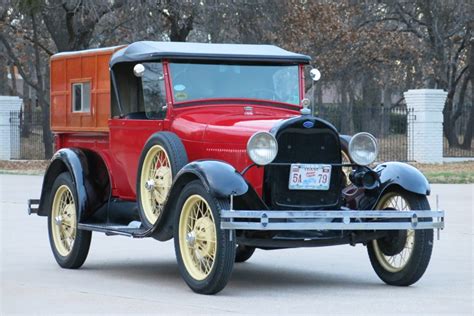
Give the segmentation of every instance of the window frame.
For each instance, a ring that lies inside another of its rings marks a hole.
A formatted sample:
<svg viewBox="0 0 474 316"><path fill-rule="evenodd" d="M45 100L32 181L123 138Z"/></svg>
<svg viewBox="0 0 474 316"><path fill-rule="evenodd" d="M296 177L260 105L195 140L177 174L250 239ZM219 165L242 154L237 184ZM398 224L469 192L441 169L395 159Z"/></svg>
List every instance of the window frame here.
<svg viewBox="0 0 474 316"><path fill-rule="evenodd" d="M71 94L72 96L71 101L71 105L72 113L81 114L89 114L91 113L92 105L92 94L91 81L82 81L78 82L72 82L71 85ZM80 86L81 96L81 108L80 110L76 110L76 99L75 88L76 86ZM89 108L87 111L84 107L85 102L84 101L85 97L84 88L85 83L89 85Z"/></svg>

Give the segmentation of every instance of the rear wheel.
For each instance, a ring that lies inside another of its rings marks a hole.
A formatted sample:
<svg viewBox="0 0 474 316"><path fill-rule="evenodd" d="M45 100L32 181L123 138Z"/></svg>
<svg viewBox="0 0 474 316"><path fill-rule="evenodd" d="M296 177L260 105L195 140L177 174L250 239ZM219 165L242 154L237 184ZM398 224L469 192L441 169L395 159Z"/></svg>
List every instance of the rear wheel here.
<svg viewBox="0 0 474 316"><path fill-rule="evenodd" d="M373 241L368 244L368 252L371 263L377 275L386 283L390 285L404 286L408 286L418 281L425 272L431 257L433 242L433 229L425 230L410 230L390 231L386 237ZM430 208L426 196L416 194L403 191L391 191L383 195L375 208L381 210L385 209L390 210L408 211L413 210L429 210Z"/></svg>
<svg viewBox="0 0 474 316"><path fill-rule="evenodd" d="M91 240L91 232L77 229L78 214L77 213L77 193L73 182L69 173L66 172L59 175L54 182L51 193L48 220L48 229L50 244L55 258L60 267L73 269L81 267L87 258Z"/></svg>
<svg viewBox="0 0 474 316"><path fill-rule="evenodd" d="M184 280L193 291L203 294L213 294L222 290L229 280L233 267L235 256L235 233L231 239L229 231L220 230L220 210L226 208L226 203L215 199L208 193L200 181L194 181L185 186L178 199L177 208L180 212L176 217L174 228L175 251L180 272Z"/></svg>

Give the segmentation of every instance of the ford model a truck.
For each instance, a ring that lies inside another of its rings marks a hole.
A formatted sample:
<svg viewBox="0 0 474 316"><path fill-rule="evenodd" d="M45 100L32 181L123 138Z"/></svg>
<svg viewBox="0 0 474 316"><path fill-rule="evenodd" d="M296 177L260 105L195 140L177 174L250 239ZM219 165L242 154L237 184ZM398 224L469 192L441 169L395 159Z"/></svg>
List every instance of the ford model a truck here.
<svg viewBox="0 0 474 316"><path fill-rule="evenodd" d="M344 137L328 122L312 115L304 95L304 68L311 61L308 56L289 52L275 46L154 42L137 42L126 46L57 54L51 58L51 127L55 135L56 152L45 174L40 200L29 200L29 212L48 217L49 238L54 257L62 268L79 268L87 257L92 231L139 238L150 237L163 241L173 238L180 273L191 289L197 293L211 294L223 290L230 277L234 263L248 260L256 249L276 249L362 243L367 246L370 261L377 275L387 284L405 286L415 283L425 272L432 252L433 230L443 228L443 211L431 210L427 200L430 189L428 182L418 170L406 164L390 162L373 165L377 155L377 140L367 132Z"/></svg>

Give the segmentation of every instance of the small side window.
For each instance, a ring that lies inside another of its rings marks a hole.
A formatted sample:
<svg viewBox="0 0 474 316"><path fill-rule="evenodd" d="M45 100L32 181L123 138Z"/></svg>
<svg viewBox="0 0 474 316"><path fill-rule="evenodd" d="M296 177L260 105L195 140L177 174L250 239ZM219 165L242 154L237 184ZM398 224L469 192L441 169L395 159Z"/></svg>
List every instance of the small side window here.
<svg viewBox="0 0 474 316"><path fill-rule="evenodd" d="M147 118L152 119L164 119L166 115L166 109L167 111L166 102L165 87L164 80L163 65L157 61L153 63L142 63L145 67L145 71L142 77L142 85L144 105Z"/></svg>
<svg viewBox="0 0 474 316"><path fill-rule="evenodd" d="M74 83L72 86L72 102L73 112L90 112L90 102L91 96L90 85L89 81L84 83Z"/></svg>

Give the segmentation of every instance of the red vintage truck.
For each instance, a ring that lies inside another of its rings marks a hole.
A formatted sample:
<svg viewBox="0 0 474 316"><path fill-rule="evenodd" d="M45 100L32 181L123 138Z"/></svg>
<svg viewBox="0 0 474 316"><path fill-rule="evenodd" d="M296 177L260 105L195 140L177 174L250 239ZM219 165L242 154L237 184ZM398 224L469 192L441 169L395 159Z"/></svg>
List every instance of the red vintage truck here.
<svg viewBox="0 0 474 316"><path fill-rule="evenodd" d="M151 237L163 242L174 237L177 261L182 277L193 291L205 294L217 293L224 288L230 278L234 263L247 261L256 249L276 249L362 243L367 245L369 257L376 273L386 284L407 286L416 282L427 268L433 246L433 229L443 229L444 211L431 211L426 197L430 192L428 181L418 170L406 164L391 161L374 165L377 155L377 140L368 133L343 136L328 122L312 115L310 103L304 96L304 71L310 62L310 57L267 45L208 44L161 42L137 42L126 46L57 54L51 57L51 128L55 135L56 152L45 174L40 200L29 200L28 212L48 217L48 229L52 251L59 265L65 268L80 268L87 257L92 231L138 238ZM319 72L313 68L311 77L318 80Z"/></svg>

